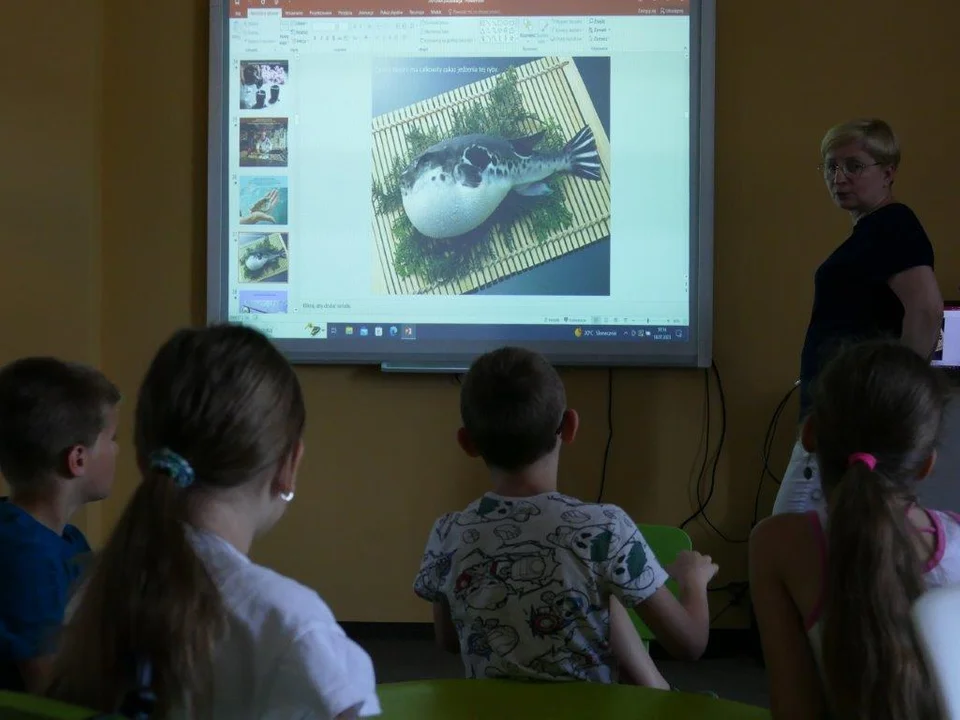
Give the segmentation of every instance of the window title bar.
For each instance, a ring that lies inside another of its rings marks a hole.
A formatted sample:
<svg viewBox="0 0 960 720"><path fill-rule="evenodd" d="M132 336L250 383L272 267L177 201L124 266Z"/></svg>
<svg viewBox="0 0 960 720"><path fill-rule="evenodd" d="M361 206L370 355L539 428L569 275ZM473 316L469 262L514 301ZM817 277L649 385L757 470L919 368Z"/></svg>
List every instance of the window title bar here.
<svg viewBox="0 0 960 720"><path fill-rule="evenodd" d="M266 0L228 0L231 18L255 17L268 10L277 11L285 18L436 16L511 16L520 17L543 16L655 16L686 15L690 13L690 0L596 0L587 4L579 0L375 0Z"/></svg>

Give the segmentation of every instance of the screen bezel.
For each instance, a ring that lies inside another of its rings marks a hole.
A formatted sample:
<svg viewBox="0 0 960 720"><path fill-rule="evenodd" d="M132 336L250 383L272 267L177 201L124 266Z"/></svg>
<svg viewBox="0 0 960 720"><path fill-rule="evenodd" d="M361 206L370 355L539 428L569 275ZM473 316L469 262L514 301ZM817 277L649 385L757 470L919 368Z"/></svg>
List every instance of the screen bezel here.
<svg viewBox="0 0 960 720"><path fill-rule="evenodd" d="M691 36L691 116L700 120L691 124L691 164L690 229L697 242L691 244L690 285L696 288L696 303L691 303L689 333L691 340L683 344L621 341L539 341L522 344L545 355L553 364L568 366L610 366L707 368L712 363L713 339L713 271L716 0L690 0ZM230 0L210 0L207 268L206 316L209 324L228 320L229 217L226 191L230 176L228 162L229 83L233 78L226 55ZM295 364L376 364L393 369L460 372L475 356L505 343L494 341L449 341L442 344L456 344L457 352L447 352L415 342L395 344L388 350L337 349L338 340L272 338L275 345Z"/></svg>

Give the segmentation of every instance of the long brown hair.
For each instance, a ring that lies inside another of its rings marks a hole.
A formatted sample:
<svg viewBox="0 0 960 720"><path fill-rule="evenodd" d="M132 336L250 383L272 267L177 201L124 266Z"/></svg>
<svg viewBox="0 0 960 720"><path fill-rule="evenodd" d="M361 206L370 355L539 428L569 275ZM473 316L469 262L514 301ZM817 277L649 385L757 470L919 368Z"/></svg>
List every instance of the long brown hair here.
<svg viewBox="0 0 960 720"><path fill-rule="evenodd" d="M873 342L844 349L824 370L815 389L812 419L822 483L830 501L828 536L828 562L822 625L822 653L828 697L839 717L864 720L940 720L944 717L909 614L912 604L924 591L923 564L906 513L914 498L914 485L934 452L946 400L944 382L927 361L901 343ZM875 469L850 459L855 453L868 453L876 459Z"/></svg>
<svg viewBox="0 0 960 720"><path fill-rule="evenodd" d="M126 693L135 687L137 662L151 663L152 689L158 698L157 715L162 718L172 707L184 706L190 715L200 714L210 703L213 647L225 631L224 610L218 588L191 544L186 528L188 503L196 490L216 491L251 482L287 460L301 436L306 415L300 385L289 364L263 335L246 327L222 325L180 331L166 342L155 357L139 390L135 423L136 456L142 478L84 585L77 609L66 626L49 693L55 697L105 712L114 712ZM151 456L163 449L189 462L195 481L181 488L169 472L151 467Z"/></svg>

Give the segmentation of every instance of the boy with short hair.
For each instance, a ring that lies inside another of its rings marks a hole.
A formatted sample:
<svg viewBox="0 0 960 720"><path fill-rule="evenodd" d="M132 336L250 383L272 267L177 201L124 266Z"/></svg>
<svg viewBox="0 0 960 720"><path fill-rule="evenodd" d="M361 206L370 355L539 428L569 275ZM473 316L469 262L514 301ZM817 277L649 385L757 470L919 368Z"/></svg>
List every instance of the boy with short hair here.
<svg viewBox="0 0 960 720"><path fill-rule="evenodd" d="M51 358L35 357L18 360L0 369L0 472L11 490L9 498L0 498L0 690L35 691L41 688L71 591L80 574L79 560L91 550L82 532L67 521L83 505L106 498L112 486L117 448L115 439L120 391L97 370Z"/></svg>
<svg viewBox="0 0 960 720"><path fill-rule="evenodd" d="M540 354L509 347L486 354L474 363L462 384L460 445L468 455L482 457L489 468L493 489L463 511L443 515L432 528L414 588L417 595L433 604L437 641L448 650L462 654L468 677L637 683L665 689L669 687L646 652L623 606L634 607L670 653L686 659L697 659L705 648L709 627L706 586L718 569L707 556L685 552L670 569L680 588L680 602L664 586L667 576L631 518L616 505L584 503L556 491L560 445L574 440L578 426L578 413L567 407L564 386L555 369Z"/></svg>

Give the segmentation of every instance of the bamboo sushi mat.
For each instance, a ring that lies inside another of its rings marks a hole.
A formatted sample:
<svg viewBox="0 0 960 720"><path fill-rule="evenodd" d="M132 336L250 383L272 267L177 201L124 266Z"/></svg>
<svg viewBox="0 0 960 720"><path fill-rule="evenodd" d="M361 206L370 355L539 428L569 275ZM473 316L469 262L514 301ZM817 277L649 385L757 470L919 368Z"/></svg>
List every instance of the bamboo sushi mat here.
<svg viewBox="0 0 960 720"><path fill-rule="evenodd" d="M582 78L572 58L546 57L517 67L518 83L525 109L544 120L553 119L558 123L565 140L571 138L585 125L589 125L594 133L602 166L602 182L566 177L561 184L573 221L571 226L541 242L537 241L526 219L513 224L514 247L510 248L499 231L492 232L491 244L493 252L479 269L451 281L435 284L417 276L400 277L394 267L395 240L390 226L402 211L387 215L374 214L373 231L382 277L375 278L376 290L384 294L427 294L458 295L477 290L592 244L610 234L609 159L609 142ZM413 126L425 131L438 126L443 133L451 133L454 109L478 99L482 102L494 87L496 75L373 119L374 174L377 180L383 183L396 157L407 153L406 135Z"/></svg>

